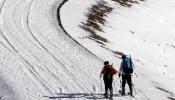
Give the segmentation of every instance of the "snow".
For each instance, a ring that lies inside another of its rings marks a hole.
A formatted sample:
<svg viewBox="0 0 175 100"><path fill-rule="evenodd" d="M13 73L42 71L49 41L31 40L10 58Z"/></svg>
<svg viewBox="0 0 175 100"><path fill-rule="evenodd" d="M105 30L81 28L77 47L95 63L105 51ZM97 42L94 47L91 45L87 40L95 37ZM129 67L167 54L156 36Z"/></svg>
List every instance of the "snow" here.
<svg viewBox="0 0 175 100"><path fill-rule="evenodd" d="M109 14L106 18L107 22L105 26L103 26L104 32L97 32L98 35L105 37L111 42L109 43L105 43L109 49L116 51L124 52L126 54L131 54L134 61L136 65L136 71L140 77L135 79L136 88L141 91L148 97L153 100L161 100L167 99L165 95L167 93L162 93L159 89L155 88L158 86L163 88L175 93L175 89L174 84L175 80L174 75L175 68L174 67L174 62L175 48L173 47L175 39L174 31L174 22L175 22L174 18L175 14L174 11L175 7L174 5L174 1L170 0L165 1L161 0L147 0L138 4L133 5L131 8L128 8L117 5L109 0L105 0L114 8L113 12ZM71 13L73 6L78 4L71 3L71 5L67 5L63 6L62 11L62 21L68 33L87 48L100 57L105 60L108 60L116 66L119 66L120 61L118 58L114 57L115 55L101 48L101 45L87 38L81 38L88 36L88 33L80 28L78 25L80 25L82 21L85 21L85 13L87 13L87 10L83 12L84 8L83 10L78 12L80 14ZM78 5L84 7L89 8L88 4L84 3ZM70 23L71 18L74 22L71 25L71 27L67 27ZM80 0L71 0L71 2L79 2ZM74 17L79 15L82 19ZM73 10L78 10L78 7ZM90 4L97 4L95 2ZM67 13L70 16L66 16ZM95 46L98 49L94 49ZM76 20L76 24L74 24ZM69 4L70 2L66 3ZM66 21L69 20L69 22Z"/></svg>
<svg viewBox="0 0 175 100"><path fill-rule="evenodd" d="M80 22L86 19L85 14L87 13L87 9L98 0L69 0L62 6L60 14L61 21L68 34L60 27L57 18L57 8L64 0L0 0L0 80L0 100L31 100L72 99L80 100L89 99L103 99L102 94L104 91L104 85L99 77L100 72L103 66L103 61L108 60L113 63L115 68L118 68L121 61L114 53L101 47L101 45L85 37L89 34L79 28ZM169 98L174 98L175 89L173 83L175 83L173 62L174 54L174 42L175 38L173 26L175 21L174 16L174 1L168 0L166 2L158 0L147 0L138 5L136 5L131 8L124 8L109 0L105 0L113 7L115 7L114 11L108 15L107 19L108 23L104 27L104 33L97 33L109 39L111 43L105 43L107 48L116 51L120 51L132 55L135 64L138 77L133 76L135 87L137 93L135 99L128 96L124 97L120 97L117 93L120 88L120 82L117 76L114 77L114 100L164 100ZM127 42L121 42L126 38L127 38ZM132 30L135 34L131 34Z"/></svg>
<svg viewBox="0 0 175 100"><path fill-rule="evenodd" d="M41 1L32 0L28 1L24 0L12 0L10 1L5 1L4 5L2 5L1 13L1 17L3 20L3 25L1 25L0 46L0 50L1 54L0 59L0 70L4 78L9 86L13 88L16 96L18 100L48 100L50 96L59 96L58 94L61 90L65 93L91 93L93 90L93 84L99 88L98 84L100 84L98 77L94 77L100 73L96 71L101 65L101 60L96 58L95 56L91 54L69 37L63 31L58 25L56 18L56 12L59 5L62 1L52 0L39 0ZM88 72L92 72L95 76L91 76Z"/></svg>
<svg viewBox="0 0 175 100"><path fill-rule="evenodd" d="M5 80L3 80L0 76L0 91L1 89L0 94L0 99L1 99L4 100L2 99L9 100L16 100L16 98L14 92L5 82Z"/></svg>

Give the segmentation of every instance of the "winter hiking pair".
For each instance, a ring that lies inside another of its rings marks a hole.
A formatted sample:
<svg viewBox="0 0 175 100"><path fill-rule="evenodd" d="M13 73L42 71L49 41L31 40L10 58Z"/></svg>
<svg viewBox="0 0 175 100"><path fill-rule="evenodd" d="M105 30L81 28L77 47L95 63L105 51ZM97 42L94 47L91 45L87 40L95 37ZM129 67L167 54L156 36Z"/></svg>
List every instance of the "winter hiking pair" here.
<svg viewBox="0 0 175 100"><path fill-rule="evenodd" d="M122 58L122 60L119 71L117 71L114 67L113 69L113 65L111 65L110 66L109 61L105 61L104 64L104 66L101 72L100 76L101 78L103 74L103 78L105 87L105 92L104 94L105 98L108 98L108 89L110 92L110 98L114 97L113 96L113 85L112 87L113 80L113 76L117 74L118 72L119 79L121 76L121 80L122 79L120 83L121 83L121 90L119 90L119 91L123 97L125 94L125 87L126 81L129 87L130 92L129 93L132 97L133 95L133 87L132 78L132 74L134 70L133 67L133 63L131 59L131 56L130 58L125 55L123 55Z"/></svg>

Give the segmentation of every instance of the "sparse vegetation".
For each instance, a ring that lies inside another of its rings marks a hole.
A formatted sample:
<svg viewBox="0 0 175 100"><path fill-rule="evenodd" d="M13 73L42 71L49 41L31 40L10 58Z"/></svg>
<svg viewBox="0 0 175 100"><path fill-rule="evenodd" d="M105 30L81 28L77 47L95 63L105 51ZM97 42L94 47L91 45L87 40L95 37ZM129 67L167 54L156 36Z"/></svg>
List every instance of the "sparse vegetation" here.
<svg viewBox="0 0 175 100"><path fill-rule="evenodd" d="M123 52L115 51L113 51L114 54L122 56L125 55Z"/></svg>
<svg viewBox="0 0 175 100"><path fill-rule="evenodd" d="M130 33L134 35L136 33L134 31L130 31Z"/></svg>
<svg viewBox="0 0 175 100"><path fill-rule="evenodd" d="M130 7L134 4L138 4L139 2L140 1L144 1L146 0L113 0L111 1L118 2L121 6Z"/></svg>
<svg viewBox="0 0 175 100"><path fill-rule="evenodd" d="M85 22L80 22L82 23L78 26L81 28L86 31L90 33L89 37L90 37L91 40L93 37L93 40L98 40L98 43L103 44L105 44L102 42L107 42L109 41L105 38L97 34L98 30L99 32L103 32L103 30L102 26L104 26L106 22L105 17L107 17L108 14L112 12L113 8L108 5L108 3L102 0L102 1L97 2L97 4L96 5L92 5L92 7L88 9L88 13L86 15L87 18ZM131 7L133 3L134 4L138 4L140 2L138 1L143 1L145 0L111 0L118 3L123 6L127 7ZM136 34L132 31L131 32L132 34Z"/></svg>
<svg viewBox="0 0 175 100"><path fill-rule="evenodd" d="M108 13L109 14L112 10L113 8L108 6L107 3L108 2L101 1L99 2L95 5L92 5L91 9L90 7L87 14L86 15L87 19L86 22L81 22L81 25L79 25L80 27L91 34L89 37L93 38L97 40L100 40L98 42L99 44L99 42L102 44L102 43L103 42L107 42L109 41L105 38L97 34L96 35L96 31L98 31L103 32L102 25L106 25L105 24L106 21L104 17L106 17ZM102 41L102 42L101 43L100 41Z"/></svg>
<svg viewBox="0 0 175 100"><path fill-rule="evenodd" d="M99 40L95 39L91 37L86 37L102 45L103 46L105 46L105 44Z"/></svg>
<svg viewBox="0 0 175 100"><path fill-rule="evenodd" d="M175 48L175 45L171 45L172 48Z"/></svg>
<svg viewBox="0 0 175 100"><path fill-rule="evenodd" d="M175 100L175 98L171 97L168 97L168 99L173 100Z"/></svg>
<svg viewBox="0 0 175 100"><path fill-rule="evenodd" d="M156 87L156 88L164 92L169 94L171 96L167 97L167 98L171 100L175 100L174 96L175 96L173 93L174 92L171 92L161 87L157 86Z"/></svg>
<svg viewBox="0 0 175 100"><path fill-rule="evenodd" d="M101 47L115 54L116 57L120 58L124 55L127 55L125 54L124 53L119 51L115 51L105 46L103 46Z"/></svg>
<svg viewBox="0 0 175 100"><path fill-rule="evenodd" d="M165 44L170 47L175 48L175 45L171 44L167 44L169 43Z"/></svg>

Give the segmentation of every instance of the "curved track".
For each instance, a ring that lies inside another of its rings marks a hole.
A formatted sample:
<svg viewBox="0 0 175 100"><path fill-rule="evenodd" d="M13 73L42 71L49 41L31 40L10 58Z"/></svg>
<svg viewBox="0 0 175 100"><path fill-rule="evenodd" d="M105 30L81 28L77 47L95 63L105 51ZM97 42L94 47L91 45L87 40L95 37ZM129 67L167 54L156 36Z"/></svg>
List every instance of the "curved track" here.
<svg viewBox="0 0 175 100"><path fill-rule="evenodd" d="M95 56L75 42L71 37L67 35L57 22L57 7L61 4L63 0L5 0L1 2L0 17L1 15L0 38L0 52L2 55L0 59L0 69L3 73L2 74L6 79L10 86L14 89L20 100L33 100L48 99L42 96L52 96L57 94L61 90L66 93L76 93L81 92L92 93L94 84L98 91L100 88L100 84L97 77L94 77L100 73L96 71L100 66L101 60L96 58ZM93 78L88 72L95 73Z"/></svg>
<svg viewBox="0 0 175 100"><path fill-rule="evenodd" d="M101 68L102 60L93 54L85 48L70 36L65 30L62 26L61 21L59 17L59 11L62 6L67 0L1 0L0 5L0 66L0 71L7 82L13 89L18 100L39 100L58 99L62 98L58 93L62 92L63 98L76 98L87 99L89 98L94 99L100 95L101 91L102 84L99 80L99 72ZM149 100L140 90L140 95L139 95L142 99ZM126 100L127 98L119 98L120 100L124 99ZM128 97L129 100L133 98ZM141 98L135 98L139 100ZM95 97L95 92L97 93Z"/></svg>

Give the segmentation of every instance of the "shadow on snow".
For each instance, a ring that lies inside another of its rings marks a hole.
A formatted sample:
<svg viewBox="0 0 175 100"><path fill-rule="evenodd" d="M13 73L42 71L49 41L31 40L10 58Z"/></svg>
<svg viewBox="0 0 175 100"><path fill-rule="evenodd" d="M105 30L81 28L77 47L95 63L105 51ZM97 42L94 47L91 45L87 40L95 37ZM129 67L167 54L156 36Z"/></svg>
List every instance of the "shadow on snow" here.
<svg viewBox="0 0 175 100"><path fill-rule="evenodd" d="M50 99L62 99L66 98L71 99L80 98L93 99L104 99L104 95L99 93L100 94L88 93L61 93L63 94L59 94L55 96L44 96L42 97L46 97ZM120 96L120 94L114 94L114 96Z"/></svg>

